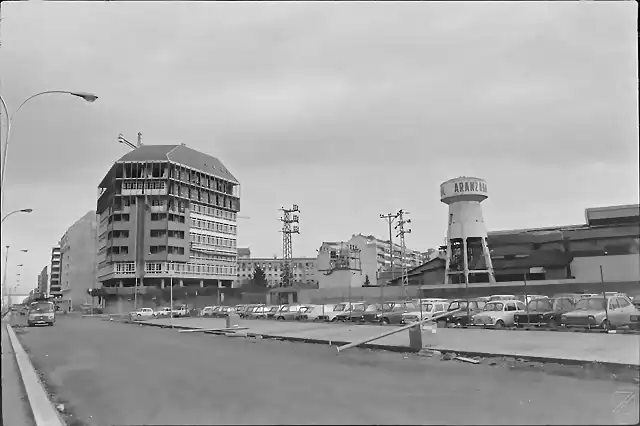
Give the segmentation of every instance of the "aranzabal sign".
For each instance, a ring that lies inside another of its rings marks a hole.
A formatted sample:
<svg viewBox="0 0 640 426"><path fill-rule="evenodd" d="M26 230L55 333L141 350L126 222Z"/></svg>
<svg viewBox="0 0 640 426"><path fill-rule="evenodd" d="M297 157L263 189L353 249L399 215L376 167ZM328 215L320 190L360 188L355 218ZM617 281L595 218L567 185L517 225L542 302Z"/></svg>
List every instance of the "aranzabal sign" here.
<svg viewBox="0 0 640 426"><path fill-rule="evenodd" d="M454 193L475 192L480 192L487 193L487 187L486 183L479 181L467 181L454 184Z"/></svg>

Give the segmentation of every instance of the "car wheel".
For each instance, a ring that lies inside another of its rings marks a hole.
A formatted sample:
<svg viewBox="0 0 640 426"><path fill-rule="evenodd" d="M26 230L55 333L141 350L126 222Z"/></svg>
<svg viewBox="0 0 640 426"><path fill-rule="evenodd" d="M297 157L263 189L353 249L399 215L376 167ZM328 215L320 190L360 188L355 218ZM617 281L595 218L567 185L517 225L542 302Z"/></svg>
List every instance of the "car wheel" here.
<svg viewBox="0 0 640 426"><path fill-rule="evenodd" d="M382 318L380 322L381 325L386 325L390 324L390 320L387 318Z"/></svg>
<svg viewBox="0 0 640 426"><path fill-rule="evenodd" d="M548 327L551 329L556 329L558 328L558 324L557 320L553 319L551 319L548 324Z"/></svg>
<svg viewBox="0 0 640 426"><path fill-rule="evenodd" d="M604 320L601 325L601 328L607 331L612 330L613 328L609 320Z"/></svg>
<svg viewBox="0 0 640 426"><path fill-rule="evenodd" d="M495 327L497 329L501 329L505 327L505 325L503 321L502 320L498 320L495 324L494 328Z"/></svg>
<svg viewBox="0 0 640 426"><path fill-rule="evenodd" d="M333 317L335 318L331 319L331 323L332 322L334 323L338 321L337 317Z"/></svg>
<svg viewBox="0 0 640 426"><path fill-rule="evenodd" d="M141 318L141 314L137 314L137 317L140 318Z"/></svg>

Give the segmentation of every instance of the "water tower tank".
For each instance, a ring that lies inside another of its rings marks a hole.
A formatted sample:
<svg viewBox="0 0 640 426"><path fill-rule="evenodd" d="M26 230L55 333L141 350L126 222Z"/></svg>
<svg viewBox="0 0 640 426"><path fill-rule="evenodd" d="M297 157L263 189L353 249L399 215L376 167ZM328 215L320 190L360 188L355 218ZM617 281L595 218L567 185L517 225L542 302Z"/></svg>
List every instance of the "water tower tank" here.
<svg viewBox="0 0 640 426"><path fill-rule="evenodd" d="M459 177L442 183L440 187L441 195L441 201L449 206L445 279L445 284L462 284L483 282L490 283L496 283L487 242L487 232L482 213L481 202L488 197L487 185L484 179L473 177Z"/></svg>

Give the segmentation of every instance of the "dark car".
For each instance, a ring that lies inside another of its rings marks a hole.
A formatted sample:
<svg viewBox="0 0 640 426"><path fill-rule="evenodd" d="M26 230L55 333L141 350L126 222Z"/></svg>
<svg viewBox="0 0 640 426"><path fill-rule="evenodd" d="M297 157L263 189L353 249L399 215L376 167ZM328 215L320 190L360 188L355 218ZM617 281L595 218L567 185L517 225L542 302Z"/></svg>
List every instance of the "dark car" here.
<svg viewBox="0 0 640 426"><path fill-rule="evenodd" d="M571 295L567 295L548 299L535 299L529 302L527 306L527 312L515 314L514 320L516 327L532 326L541 327L548 327L554 329L560 325L562 314L573 311L575 308L576 298Z"/></svg>
<svg viewBox="0 0 640 426"><path fill-rule="evenodd" d="M360 320L360 318L368 306L368 303L362 302L352 303L350 309L344 311L336 316L337 320L343 322L351 321L355 322Z"/></svg>
<svg viewBox="0 0 640 426"><path fill-rule="evenodd" d="M482 311L486 303L486 301L482 299L462 299L458 300L455 300L450 303L447 309L447 313L443 314L436 321L444 326L465 326L469 325L472 316Z"/></svg>
<svg viewBox="0 0 640 426"><path fill-rule="evenodd" d="M357 318L357 321L368 323L378 323L381 319L384 313L392 311L394 304L392 303L374 303L376 304L371 304L366 308L364 312L360 313L359 318Z"/></svg>
<svg viewBox="0 0 640 426"><path fill-rule="evenodd" d="M407 312L416 310L416 307L413 302L406 301L408 302L391 302L392 306L390 310L382 314L379 321L380 324L401 324L403 319L401 315Z"/></svg>

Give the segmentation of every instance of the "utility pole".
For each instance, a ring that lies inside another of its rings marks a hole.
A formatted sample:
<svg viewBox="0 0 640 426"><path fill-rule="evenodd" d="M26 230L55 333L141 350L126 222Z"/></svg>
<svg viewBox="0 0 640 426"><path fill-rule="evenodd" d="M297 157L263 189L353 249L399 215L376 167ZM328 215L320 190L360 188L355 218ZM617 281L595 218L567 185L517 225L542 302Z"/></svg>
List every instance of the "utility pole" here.
<svg viewBox="0 0 640 426"><path fill-rule="evenodd" d="M7 274L8 266L8 262L9 250L10 246L8 244L6 247L5 261L3 278L2 285L2 292L3 298L2 302L4 303L5 302L4 298L5 298L7 292L6 285Z"/></svg>
<svg viewBox="0 0 640 426"><path fill-rule="evenodd" d="M282 223L283 245L283 255L281 287L288 287L293 284L292 275L292 234L299 234L299 226L296 225L292 226L292 224L299 224L299 215L292 213L299 213L300 211L297 204L293 204L292 208L288 209L283 207L279 210L283 212L283 216L279 219Z"/></svg>
<svg viewBox="0 0 640 426"><path fill-rule="evenodd" d="M408 297L407 293L408 279L408 269L406 259L406 251L405 234L411 233L411 229L404 228L406 227L404 226L411 223L411 219L405 219L405 215L409 215L411 213L403 211L403 209L400 209L397 214L398 219L398 223L395 228L399 231L396 236L400 238L401 244L401 256L402 278L402 285L404 289L405 299L409 298Z"/></svg>
<svg viewBox="0 0 640 426"><path fill-rule="evenodd" d="M387 220L388 224L389 238L389 248L390 262L390 266L392 281L395 279L395 272L393 266L394 259L393 256L393 245L392 228L393 222L398 218L397 214L390 213L386 214L379 214L379 218ZM384 303L384 282L380 283L381 293L381 303Z"/></svg>

